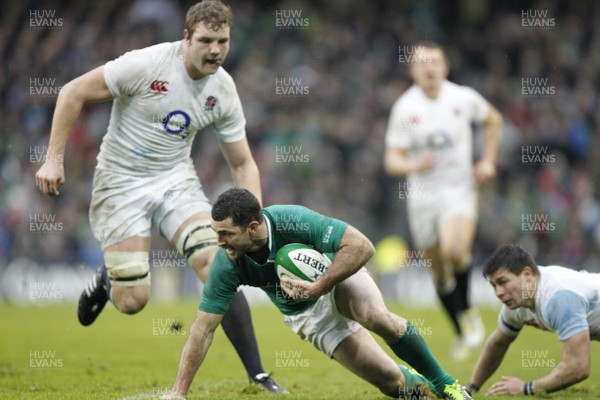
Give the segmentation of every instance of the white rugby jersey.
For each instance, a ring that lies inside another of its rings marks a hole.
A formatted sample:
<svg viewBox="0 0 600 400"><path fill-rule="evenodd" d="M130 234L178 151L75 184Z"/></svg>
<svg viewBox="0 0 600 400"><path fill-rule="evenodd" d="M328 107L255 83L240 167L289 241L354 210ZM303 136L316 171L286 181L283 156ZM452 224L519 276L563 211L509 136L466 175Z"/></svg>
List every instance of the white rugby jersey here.
<svg viewBox="0 0 600 400"><path fill-rule="evenodd" d="M474 185L472 146L472 122L480 123L486 119L489 109L487 101L473 89L444 80L437 99L429 99L420 87L413 85L395 102L392 108L386 135L386 146L392 148L401 148L407 150L407 157L412 158L420 157L428 150L434 153L434 168L428 171L409 173L406 179L410 187L428 191L437 189L441 185Z"/></svg>
<svg viewBox="0 0 600 400"><path fill-rule="evenodd" d="M540 268L540 280L538 285L535 306L535 311L522 307L512 310L503 305L498 318L499 327L502 332L510 336L516 336L525 324L557 333L561 341L565 340L580 332L589 328L591 339L600 341L600 274L583 271L577 271L558 266L548 266Z"/></svg>
<svg viewBox="0 0 600 400"><path fill-rule="evenodd" d="M215 74L196 81L191 79L184 67L181 41L169 43L164 43L128 52L105 65L104 78L107 86L114 97L108 130L103 140L98 157L98 168L127 174L142 175L168 170L182 163L191 163L190 152L196 131L212 123L220 140L228 143L238 141L245 137L245 120L241 104L233 79L222 67Z"/></svg>

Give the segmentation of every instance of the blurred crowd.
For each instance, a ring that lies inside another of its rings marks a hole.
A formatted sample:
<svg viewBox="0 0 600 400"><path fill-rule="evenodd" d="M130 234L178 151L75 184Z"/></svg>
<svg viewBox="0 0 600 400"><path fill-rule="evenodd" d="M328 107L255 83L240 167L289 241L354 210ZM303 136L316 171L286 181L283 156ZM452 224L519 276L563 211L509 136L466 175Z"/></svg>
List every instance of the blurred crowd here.
<svg viewBox="0 0 600 400"><path fill-rule="evenodd" d="M476 263L484 259L499 243L518 242L533 250L541 264L549 262L600 271L600 205L596 188L600 186L599 121L600 47L600 5L594 1L538 1L496 2L489 0L437 1L263 1L230 1L234 15L231 51L225 67L235 79L245 112L248 137L262 175L265 204L298 203L351 222L376 242L390 234L402 235L410 244L403 201L399 197L399 181L385 175L382 164L385 132L392 103L411 84L400 49L426 37L445 46L451 65L450 81L473 87L500 110L504 117L503 139L497 180L481 188L480 222L475 245ZM89 228L88 211L95 158L108 123L110 103L86 105L69 140L65 160L66 182L57 198L43 197L35 187L34 177L47 147L56 94L67 81L132 49L182 38L184 12L194 2L170 0L47 1L1 2L0 11L0 268L17 257L27 257L42 263L63 262L93 266L101 263L101 251ZM231 179L211 128L197 134L192 154L207 194L213 200ZM480 144L482 134L479 130L474 140ZM532 229L530 221L544 222ZM526 158L533 153L544 157Z"/></svg>

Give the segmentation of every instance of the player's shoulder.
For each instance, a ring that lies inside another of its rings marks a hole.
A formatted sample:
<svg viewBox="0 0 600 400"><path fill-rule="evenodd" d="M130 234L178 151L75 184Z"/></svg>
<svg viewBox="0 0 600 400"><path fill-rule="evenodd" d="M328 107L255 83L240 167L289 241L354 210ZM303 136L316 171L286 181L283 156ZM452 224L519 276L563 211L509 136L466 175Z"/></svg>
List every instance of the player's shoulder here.
<svg viewBox="0 0 600 400"><path fill-rule="evenodd" d="M414 100L422 95L422 91L421 90L417 85L413 84L407 89L398 97L394 103L394 107L399 106L397 105L408 103Z"/></svg>
<svg viewBox="0 0 600 400"><path fill-rule="evenodd" d="M550 289L562 289L572 287L576 290L578 283L588 278L580 272L569 268L557 265L550 265L546 266L537 266L540 273L540 279L542 284Z"/></svg>
<svg viewBox="0 0 600 400"><path fill-rule="evenodd" d="M477 93L477 91L471 87L466 85L462 85L451 81L446 80L442 85L443 90L452 93L468 94Z"/></svg>
<svg viewBox="0 0 600 400"><path fill-rule="evenodd" d="M221 66L214 74L209 77L211 84L216 86L222 91L228 93L234 93L237 91L235 83L233 77Z"/></svg>
<svg viewBox="0 0 600 400"><path fill-rule="evenodd" d="M265 214L269 217L273 217L278 215L287 214L291 214L295 213L296 214L310 212L314 212L308 208L304 206L292 204L281 204L279 205L274 205L268 206L263 209L264 214Z"/></svg>
<svg viewBox="0 0 600 400"><path fill-rule="evenodd" d="M181 40L176 42L165 42L138 49L133 49L125 53L120 57L140 57L140 62L143 62L149 65L164 63L175 60L168 57L176 57L176 55L181 53L180 46L181 48Z"/></svg>
<svg viewBox="0 0 600 400"><path fill-rule="evenodd" d="M572 292L578 295L586 292L586 288L589 288L590 283L596 282L600 281L596 276L600 277L600 275L595 274L591 274L586 271L579 271L566 267L555 265L549 266L538 266L540 273L540 289L547 294L546 298L557 292Z"/></svg>
<svg viewBox="0 0 600 400"><path fill-rule="evenodd" d="M266 207L263 210L264 214L270 222L273 227L274 225L278 231L286 227L292 228L299 223L303 224L307 224L306 227L321 223L325 219L330 218L316 211L302 205L290 204L286 204L282 205L274 205Z"/></svg>
<svg viewBox="0 0 600 400"><path fill-rule="evenodd" d="M157 44L143 48L131 50L123 54L116 59L106 63L112 68L118 67L128 70L132 70L139 74L149 71L154 71L166 67L170 65L174 65L182 59L180 47L181 41L177 42L166 42Z"/></svg>

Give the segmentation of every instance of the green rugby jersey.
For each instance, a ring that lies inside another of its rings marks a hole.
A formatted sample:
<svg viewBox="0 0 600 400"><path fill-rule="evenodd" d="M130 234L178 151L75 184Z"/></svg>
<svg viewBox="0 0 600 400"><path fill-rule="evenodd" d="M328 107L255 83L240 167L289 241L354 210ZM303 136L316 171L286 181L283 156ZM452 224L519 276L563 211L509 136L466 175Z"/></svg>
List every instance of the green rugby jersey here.
<svg viewBox="0 0 600 400"><path fill-rule="evenodd" d="M239 286L244 285L257 287L263 290L279 310L284 314L291 315L298 314L317 300L299 301L291 299L281 287L274 266L274 261L277 251L285 245L292 243L301 243L311 245L317 250L328 255L330 259L334 258L344 232L348 224L340 220L322 215L305 207L294 205L277 205L264 208L263 212L268 230L268 240L269 256L267 262L261 264L246 255L236 260L231 260L223 249L219 249L211 266L208 279L204 287L199 309L208 313L225 314Z"/></svg>

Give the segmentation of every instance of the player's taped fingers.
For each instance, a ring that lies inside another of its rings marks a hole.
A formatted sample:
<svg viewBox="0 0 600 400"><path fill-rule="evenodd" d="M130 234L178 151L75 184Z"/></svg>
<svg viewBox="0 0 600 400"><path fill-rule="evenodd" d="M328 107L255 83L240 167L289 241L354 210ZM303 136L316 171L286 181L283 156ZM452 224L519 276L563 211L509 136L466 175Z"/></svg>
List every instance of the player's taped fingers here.
<svg viewBox="0 0 600 400"><path fill-rule="evenodd" d="M192 221L182 230L177 242L176 247L180 254L186 258L191 266L194 262L198 255L202 252L217 244L217 238L216 233L212 230L209 219Z"/></svg>
<svg viewBox="0 0 600 400"><path fill-rule="evenodd" d="M142 251L133 252L115 251L104 252L104 259L108 275L111 281L112 285L128 287L133 286L138 286L150 284L150 276L149 253Z"/></svg>

